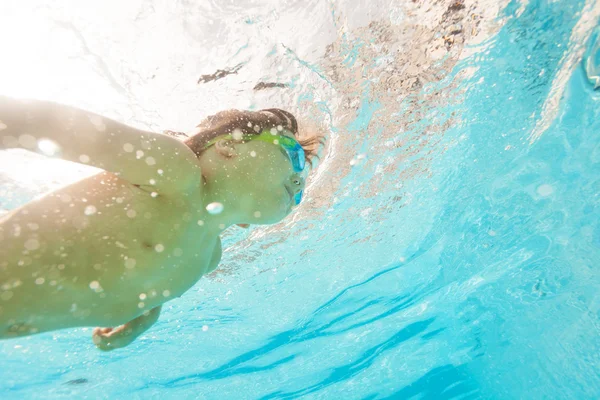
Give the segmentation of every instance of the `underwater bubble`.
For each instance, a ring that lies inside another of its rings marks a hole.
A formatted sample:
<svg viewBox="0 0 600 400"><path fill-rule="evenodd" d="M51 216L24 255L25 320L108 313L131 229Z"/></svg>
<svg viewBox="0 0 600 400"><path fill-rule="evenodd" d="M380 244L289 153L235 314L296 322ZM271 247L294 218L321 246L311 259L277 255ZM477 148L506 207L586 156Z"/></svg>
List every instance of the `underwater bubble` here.
<svg viewBox="0 0 600 400"><path fill-rule="evenodd" d="M219 229L223 230L224 228L225 230L225 224L219 224Z"/></svg>
<svg viewBox="0 0 600 400"><path fill-rule="evenodd" d="M38 278L35 281L36 284L39 285L43 284L45 281L46 280L42 277Z"/></svg>
<svg viewBox="0 0 600 400"><path fill-rule="evenodd" d="M37 250L40 246L40 244L38 240L34 238L31 238L26 241L24 245L27 250L32 250L30 251Z"/></svg>
<svg viewBox="0 0 600 400"><path fill-rule="evenodd" d="M91 281L89 284L90 289L95 290L99 289L100 287L100 285L98 281Z"/></svg>
<svg viewBox="0 0 600 400"><path fill-rule="evenodd" d="M155 198L159 195L158 194L157 192L151 192L151 197Z"/></svg>
<svg viewBox="0 0 600 400"><path fill-rule="evenodd" d="M180 248L175 248L173 251L173 255L176 257L180 257L183 253L183 250Z"/></svg>
<svg viewBox="0 0 600 400"><path fill-rule="evenodd" d="M8 148L14 147L18 147L19 145L18 139L12 136L3 136L2 139L2 144Z"/></svg>
<svg viewBox="0 0 600 400"><path fill-rule="evenodd" d="M96 207L92 205L89 205L85 208L84 213L86 215L92 215L96 213L97 211Z"/></svg>
<svg viewBox="0 0 600 400"><path fill-rule="evenodd" d="M154 179L150 179L149 182L151 185L155 185L156 184L156 180Z"/></svg>
<svg viewBox="0 0 600 400"><path fill-rule="evenodd" d="M208 332L209 327L207 325L203 325L202 327L202 331L206 332L207 330Z"/></svg>
<svg viewBox="0 0 600 400"><path fill-rule="evenodd" d="M274 127L270 129L270 133L273 135L277 135L278 133L276 128Z"/></svg>
<svg viewBox="0 0 600 400"><path fill-rule="evenodd" d="M220 214L223 211L224 207L222 203L216 202L212 202L214 203L211 203L206 206L206 210L212 215Z"/></svg>
<svg viewBox="0 0 600 400"><path fill-rule="evenodd" d="M163 175L164 171L162 169L158 169L157 172L159 175Z"/></svg>
<svg viewBox="0 0 600 400"><path fill-rule="evenodd" d="M541 185L537 188L537 192L540 196L545 197L549 196L552 194L554 190L552 186L548 184L544 184L542 185Z"/></svg>
<svg viewBox="0 0 600 400"><path fill-rule="evenodd" d="M135 210L129 209L131 210L127 210L126 215L130 218L135 218L135 217L137 214Z"/></svg>
<svg viewBox="0 0 600 400"><path fill-rule="evenodd" d="M5 130L7 127L6 123L5 125L0 119L0 131Z"/></svg>
<svg viewBox="0 0 600 400"><path fill-rule="evenodd" d="M125 262L125 266L127 269L131 269L135 268L136 264L136 260L132 258L128 258Z"/></svg>
<svg viewBox="0 0 600 400"><path fill-rule="evenodd" d="M165 297L169 297L170 295L170 291L168 290L164 290L162 293L163 296Z"/></svg>
<svg viewBox="0 0 600 400"><path fill-rule="evenodd" d="M164 251L164 246L161 244L156 244L154 248L156 252L160 253L160 252Z"/></svg>
<svg viewBox="0 0 600 400"><path fill-rule="evenodd" d="M13 292L11 291L5 291L0 294L0 298L5 301L10 300L13 296Z"/></svg>
<svg viewBox="0 0 600 400"><path fill-rule="evenodd" d="M255 151L251 151L250 155L252 156L250 157L256 157L257 153Z"/></svg>
<svg viewBox="0 0 600 400"><path fill-rule="evenodd" d="M283 131L283 126L282 125L278 125L277 128L278 131Z"/></svg>
<svg viewBox="0 0 600 400"><path fill-rule="evenodd" d="M90 161L90 157L88 155L82 154L79 157L79 161L83 163L89 163Z"/></svg>
<svg viewBox="0 0 600 400"><path fill-rule="evenodd" d="M231 134L233 139L237 141L241 141L243 137L243 133L241 129L237 128L233 130L232 134Z"/></svg>
<svg viewBox="0 0 600 400"><path fill-rule="evenodd" d="M366 155L362 154L360 154L358 155L350 161L350 165L353 166L354 166L360 163L360 161L364 160L366 157Z"/></svg>
<svg viewBox="0 0 600 400"><path fill-rule="evenodd" d="M104 131L106 130L106 126L103 121L102 117L95 115L93 115L89 117L90 122L93 124L98 131Z"/></svg>
<svg viewBox="0 0 600 400"><path fill-rule="evenodd" d="M261 217L261 213L260 211L256 211L255 213L254 211L254 216L255 218L259 218Z"/></svg>
<svg viewBox="0 0 600 400"><path fill-rule="evenodd" d="M26 134L24 134L19 136L18 141L21 146L28 149L34 149L37 145L37 140L34 136Z"/></svg>
<svg viewBox="0 0 600 400"><path fill-rule="evenodd" d="M123 149L124 151L129 153L134 151L134 147L133 145L129 143L125 143L123 146Z"/></svg>
<svg viewBox="0 0 600 400"><path fill-rule="evenodd" d="M144 308L145 305L144 302L139 302L138 304L138 308Z"/></svg>
<svg viewBox="0 0 600 400"><path fill-rule="evenodd" d="M147 165L152 166L150 165L155 165L156 163L155 159L154 158L149 156L150 157L146 157L145 161Z"/></svg>
<svg viewBox="0 0 600 400"><path fill-rule="evenodd" d="M139 298L141 300L145 300L147 296L145 293L140 293Z"/></svg>
<svg viewBox="0 0 600 400"><path fill-rule="evenodd" d="M60 146L53 141L49 139L40 139L38 142L38 149L44 154L48 156L53 156L60 152Z"/></svg>
<svg viewBox="0 0 600 400"><path fill-rule="evenodd" d="M202 220L198 220L197 224L200 226L203 226L204 225L204 221Z"/></svg>

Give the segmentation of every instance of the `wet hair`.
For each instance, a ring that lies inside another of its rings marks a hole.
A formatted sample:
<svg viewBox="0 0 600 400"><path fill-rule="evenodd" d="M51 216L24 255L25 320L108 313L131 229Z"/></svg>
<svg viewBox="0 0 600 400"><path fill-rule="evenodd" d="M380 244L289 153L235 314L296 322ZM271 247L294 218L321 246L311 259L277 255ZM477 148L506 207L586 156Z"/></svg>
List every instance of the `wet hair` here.
<svg viewBox="0 0 600 400"><path fill-rule="evenodd" d="M218 136L229 134L238 129L245 135L252 134L259 135L263 130L281 127L293 133L304 150L307 162L312 166L313 159L318 157L317 153L319 148L324 142L324 136L317 132L299 132L298 123L294 115L287 111L276 108L255 111L249 111L232 109L220 112L205 119L197 126L196 133L190 136L181 132L165 131L166 134L182 138L184 143L199 157L207 143ZM223 151L221 146L217 143L217 151L227 156Z"/></svg>

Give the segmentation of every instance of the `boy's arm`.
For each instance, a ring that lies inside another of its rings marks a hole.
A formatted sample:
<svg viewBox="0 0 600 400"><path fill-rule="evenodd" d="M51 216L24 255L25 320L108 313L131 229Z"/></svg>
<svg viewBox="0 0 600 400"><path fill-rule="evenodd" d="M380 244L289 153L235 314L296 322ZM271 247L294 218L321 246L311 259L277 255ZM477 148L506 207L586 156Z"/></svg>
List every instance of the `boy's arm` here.
<svg viewBox="0 0 600 400"><path fill-rule="evenodd" d="M157 321L162 307L158 306L127 323L116 328L95 328L93 332L92 339L95 345L101 350L108 351L127 346L148 329Z"/></svg>
<svg viewBox="0 0 600 400"><path fill-rule="evenodd" d="M194 185L197 187L201 179L201 174L196 155L182 142L167 135L140 130L84 110L47 101L15 99L0 95L0 149L13 148L22 148L51 155L56 151L56 155L70 161L86 164L109 171L134 184L156 187L156 192L182 192Z"/></svg>

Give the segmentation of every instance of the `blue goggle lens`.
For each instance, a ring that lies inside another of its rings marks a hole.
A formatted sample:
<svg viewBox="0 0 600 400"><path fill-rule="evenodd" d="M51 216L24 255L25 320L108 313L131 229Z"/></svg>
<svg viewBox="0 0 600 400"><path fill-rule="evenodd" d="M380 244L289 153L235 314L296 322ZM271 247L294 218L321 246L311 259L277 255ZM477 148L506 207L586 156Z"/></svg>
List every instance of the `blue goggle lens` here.
<svg viewBox="0 0 600 400"><path fill-rule="evenodd" d="M305 154L303 149L299 143L294 140L292 145L288 142L280 143L287 153L291 160L294 171L298 173L303 172L305 165Z"/></svg>
<svg viewBox="0 0 600 400"><path fill-rule="evenodd" d="M300 204L301 200L302 200L303 192L304 191L302 191L298 192L295 196L295 203L296 205Z"/></svg>
<svg viewBox="0 0 600 400"><path fill-rule="evenodd" d="M305 154L303 149L298 142L294 140L294 145L292 146L288 143L280 143L285 150L291 160L294 172L299 173L303 172L305 167ZM299 191L294 197L296 205L300 204L302 199L303 191Z"/></svg>

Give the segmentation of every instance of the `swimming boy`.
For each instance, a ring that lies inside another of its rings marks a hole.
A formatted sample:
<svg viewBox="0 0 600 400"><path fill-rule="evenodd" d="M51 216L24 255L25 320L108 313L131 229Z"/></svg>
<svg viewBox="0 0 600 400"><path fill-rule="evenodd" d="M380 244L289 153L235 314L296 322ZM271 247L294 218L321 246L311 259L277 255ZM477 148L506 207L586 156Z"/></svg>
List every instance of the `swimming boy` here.
<svg viewBox="0 0 600 400"><path fill-rule="evenodd" d="M304 164L314 156L320 142L319 135L297 140L298 127L293 115L278 108L255 112L232 110L219 113L202 122L193 135L182 140L168 135L139 130L83 110L44 101L23 101L0 96L0 149L21 148L59 156L65 159L100 168L104 171L50 193L19 208L0 218L0 340L70 327L105 326L93 330L93 341L102 351L125 347L157 321L162 304L184 293L203 276L216 268L221 258L220 233L231 225L270 224L281 221L300 200L304 186Z"/></svg>

